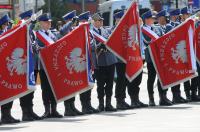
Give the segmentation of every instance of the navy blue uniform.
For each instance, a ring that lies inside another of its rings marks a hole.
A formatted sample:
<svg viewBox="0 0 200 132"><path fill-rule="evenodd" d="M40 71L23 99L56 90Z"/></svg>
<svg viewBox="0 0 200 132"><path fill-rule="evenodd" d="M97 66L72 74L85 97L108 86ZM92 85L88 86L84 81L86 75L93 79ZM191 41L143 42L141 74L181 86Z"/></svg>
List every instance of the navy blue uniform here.
<svg viewBox="0 0 200 132"><path fill-rule="evenodd" d="M114 76L115 68L115 63L117 62L117 58L108 50L98 40L94 39L92 46L91 44L92 49L92 53L93 55L92 59L95 64L96 62L95 71L94 69L95 77L96 81L97 79L97 91L99 102L99 109L101 112L104 108L104 96L106 96L106 110L109 106L109 110L113 109L111 105L111 101L113 85ZM92 30L100 35L101 35L106 38L108 38L109 34L107 30L103 28L97 29L94 26Z"/></svg>
<svg viewBox="0 0 200 132"><path fill-rule="evenodd" d="M148 92L150 101L150 105L154 105L154 96L153 97L154 93L153 87L154 89L154 84L156 76L156 72L151 59L149 52L149 51L146 47L145 52L145 60L147 63L148 76L147 85ZM148 26L148 29L149 28L153 31L159 36L162 36L164 33L160 26L156 25L158 26L153 25L155 26ZM151 38L145 34L143 34L143 42L147 48L151 41ZM166 93L166 90L162 90L161 85L158 79L158 90L160 95L162 95L165 91ZM143 26L146 26L147 27L146 25ZM153 104L151 104L152 102Z"/></svg>

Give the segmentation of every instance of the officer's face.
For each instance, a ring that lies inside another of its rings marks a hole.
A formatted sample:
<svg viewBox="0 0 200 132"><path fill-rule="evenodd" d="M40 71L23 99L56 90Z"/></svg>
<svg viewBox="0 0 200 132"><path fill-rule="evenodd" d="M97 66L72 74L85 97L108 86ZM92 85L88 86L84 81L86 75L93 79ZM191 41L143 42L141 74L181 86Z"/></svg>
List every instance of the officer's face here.
<svg viewBox="0 0 200 132"><path fill-rule="evenodd" d="M139 25L142 26L143 25L143 21L141 17L139 17Z"/></svg>
<svg viewBox="0 0 200 132"><path fill-rule="evenodd" d="M152 17L150 18L145 19L145 24L150 25L154 24L154 19Z"/></svg>
<svg viewBox="0 0 200 132"><path fill-rule="evenodd" d="M100 28L102 25L102 24L101 20L96 20L95 22L94 20L94 25L96 28Z"/></svg>
<svg viewBox="0 0 200 132"><path fill-rule="evenodd" d="M184 21L185 20L183 15L180 15L181 21Z"/></svg>
<svg viewBox="0 0 200 132"><path fill-rule="evenodd" d="M40 25L42 29L47 30L49 30L51 27L51 21L40 21Z"/></svg>
<svg viewBox="0 0 200 132"><path fill-rule="evenodd" d="M177 21L178 17L177 15L175 16L171 16L171 20L173 21Z"/></svg>
<svg viewBox="0 0 200 132"><path fill-rule="evenodd" d="M166 23L166 18L163 16L162 16L158 18L158 23L162 25L165 25Z"/></svg>
<svg viewBox="0 0 200 132"><path fill-rule="evenodd" d="M185 19L189 18L190 16L190 14L184 14L183 17Z"/></svg>
<svg viewBox="0 0 200 132"><path fill-rule="evenodd" d="M100 20L100 25L102 28L103 24L103 20Z"/></svg>
<svg viewBox="0 0 200 132"><path fill-rule="evenodd" d="M8 26L8 22L4 23L2 26L2 30L6 29Z"/></svg>
<svg viewBox="0 0 200 132"><path fill-rule="evenodd" d="M117 18L115 21L115 25L117 25L119 23L120 19L121 18Z"/></svg>

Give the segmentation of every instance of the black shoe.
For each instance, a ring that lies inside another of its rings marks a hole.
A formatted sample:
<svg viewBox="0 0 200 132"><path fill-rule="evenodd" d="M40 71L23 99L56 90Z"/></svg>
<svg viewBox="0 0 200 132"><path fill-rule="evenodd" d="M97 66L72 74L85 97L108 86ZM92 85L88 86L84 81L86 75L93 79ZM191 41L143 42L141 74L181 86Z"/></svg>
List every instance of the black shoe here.
<svg viewBox="0 0 200 132"><path fill-rule="evenodd" d="M185 100L186 100L186 103L189 102L193 101L191 100L191 96L187 96Z"/></svg>
<svg viewBox="0 0 200 132"><path fill-rule="evenodd" d="M111 104L111 97L106 97L106 104L105 111L107 111L114 112L118 110L114 108Z"/></svg>
<svg viewBox="0 0 200 132"><path fill-rule="evenodd" d="M156 106L154 99L154 95L149 95L149 106L153 107Z"/></svg>
<svg viewBox="0 0 200 132"><path fill-rule="evenodd" d="M41 120L43 119L34 112L32 107L30 108L29 109L30 114L34 120Z"/></svg>
<svg viewBox="0 0 200 132"><path fill-rule="evenodd" d="M1 123L4 124L9 124L18 123L21 121L19 120L18 120L13 117L12 118L11 111L10 109L1 109Z"/></svg>
<svg viewBox="0 0 200 132"><path fill-rule="evenodd" d="M133 109L138 108L138 104L134 101L131 101L131 106L130 104L131 109Z"/></svg>
<svg viewBox="0 0 200 132"><path fill-rule="evenodd" d="M53 111L51 114L51 118L62 118L63 116L56 111Z"/></svg>
<svg viewBox="0 0 200 132"><path fill-rule="evenodd" d="M183 103L188 103L188 100L184 99L181 95L180 98Z"/></svg>
<svg viewBox="0 0 200 132"><path fill-rule="evenodd" d="M51 106L45 106L45 111L41 118L43 119L47 118L51 118L50 107Z"/></svg>
<svg viewBox="0 0 200 132"><path fill-rule="evenodd" d="M93 110L91 110L88 106L84 106L83 108L82 106L82 113L85 114L93 114Z"/></svg>
<svg viewBox="0 0 200 132"><path fill-rule="evenodd" d="M1 120L3 125L4 124L8 124L19 123L21 121L14 118L11 116L6 116L8 117L3 117Z"/></svg>
<svg viewBox="0 0 200 132"><path fill-rule="evenodd" d="M41 118L43 119L47 118L51 118L51 116L50 112L46 111L45 112L42 116Z"/></svg>
<svg viewBox="0 0 200 132"><path fill-rule="evenodd" d="M68 102L64 104L65 108L65 111L64 116L77 116L76 112L73 111L71 107L70 102L69 104Z"/></svg>
<svg viewBox="0 0 200 132"><path fill-rule="evenodd" d="M105 111L104 103L104 99L99 99L99 103L98 110L100 112Z"/></svg>
<svg viewBox="0 0 200 132"><path fill-rule="evenodd" d="M105 111L104 105L99 105L98 108L99 113L100 112Z"/></svg>
<svg viewBox="0 0 200 132"><path fill-rule="evenodd" d="M23 113L22 117L22 121L34 121L34 119L31 115L26 113L26 114Z"/></svg>
<svg viewBox="0 0 200 132"><path fill-rule="evenodd" d="M174 97L173 95L173 101L172 99L173 104L177 104L186 103L187 102L184 98L179 95L175 95Z"/></svg>
<svg viewBox="0 0 200 132"><path fill-rule="evenodd" d="M190 92L185 92L186 96L186 100L187 102L191 102L191 96Z"/></svg>
<svg viewBox="0 0 200 132"><path fill-rule="evenodd" d="M116 108L119 110L126 110L131 108L130 105L125 102L125 100L117 100L117 103Z"/></svg>
<svg viewBox="0 0 200 132"><path fill-rule="evenodd" d="M58 113L57 108L57 104L52 104L51 107L51 118L62 118L63 116L62 115Z"/></svg>
<svg viewBox="0 0 200 132"><path fill-rule="evenodd" d="M152 100L151 98L149 101L149 106L154 107L152 106L156 106L154 99Z"/></svg>
<svg viewBox="0 0 200 132"><path fill-rule="evenodd" d="M82 102L82 111L84 114L88 114L99 113L99 110L94 108L93 106L92 108L91 101L86 101L88 102Z"/></svg>
<svg viewBox="0 0 200 132"><path fill-rule="evenodd" d="M94 108L95 107L90 106L90 108L89 106L90 110L94 111L92 112L95 113L99 113L100 111L99 110Z"/></svg>
<svg viewBox="0 0 200 132"><path fill-rule="evenodd" d="M22 121L34 121L33 117L32 117L28 108L24 107L22 107Z"/></svg>
<svg viewBox="0 0 200 132"><path fill-rule="evenodd" d="M170 101L170 100L166 98L167 99L160 99L159 104L161 106L170 106L174 104Z"/></svg>
<svg viewBox="0 0 200 132"><path fill-rule="evenodd" d="M74 112L71 108L66 110L66 107L65 110L64 116L77 116L76 112Z"/></svg>
<svg viewBox="0 0 200 132"><path fill-rule="evenodd" d="M72 110L73 111L77 114L75 115L82 115L84 114L77 109L76 108L73 101L72 103L71 101L70 106Z"/></svg>
<svg viewBox="0 0 200 132"><path fill-rule="evenodd" d="M114 112L118 110L116 109L110 104L111 105L106 105L105 110L106 111L110 112Z"/></svg>
<svg viewBox="0 0 200 132"><path fill-rule="evenodd" d="M195 102L199 102L200 101L200 97L195 94L192 94L191 97L191 101Z"/></svg>
<svg viewBox="0 0 200 132"><path fill-rule="evenodd" d="M131 101L131 106L133 109L136 108L143 108L148 107L148 105L143 103L139 100L133 100L135 101Z"/></svg>
<svg viewBox="0 0 200 132"><path fill-rule="evenodd" d="M138 107L140 108L144 108L149 107L147 106L149 105L145 104L139 100L138 100L137 104L138 102Z"/></svg>

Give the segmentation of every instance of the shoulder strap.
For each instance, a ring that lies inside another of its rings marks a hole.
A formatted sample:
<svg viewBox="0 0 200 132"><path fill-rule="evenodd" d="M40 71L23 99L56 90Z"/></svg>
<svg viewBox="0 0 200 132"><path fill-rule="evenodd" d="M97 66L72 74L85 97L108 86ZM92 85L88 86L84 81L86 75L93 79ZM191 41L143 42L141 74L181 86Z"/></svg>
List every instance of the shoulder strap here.
<svg viewBox="0 0 200 132"><path fill-rule="evenodd" d="M43 32L41 31L37 31L36 34L37 38L46 46L48 46L54 43L54 41L48 36Z"/></svg>

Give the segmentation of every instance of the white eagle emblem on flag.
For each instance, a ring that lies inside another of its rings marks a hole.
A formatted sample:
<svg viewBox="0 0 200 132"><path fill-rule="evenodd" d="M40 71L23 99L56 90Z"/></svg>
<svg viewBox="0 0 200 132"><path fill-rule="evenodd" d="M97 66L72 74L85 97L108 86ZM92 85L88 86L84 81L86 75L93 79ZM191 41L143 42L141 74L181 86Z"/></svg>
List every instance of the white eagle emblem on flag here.
<svg viewBox="0 0 200 132"><path fill-rule="evenodd" d="M27 63L26 56L24 56L24 49L20 48L16 48L12 53L11 57L7 57L6 59L7 63L7 68L10 73L10 76L13 76L14 73L17 73L17 75L22 75L26 74L27 70Z"/></svg>
<svg viewBox="0 0 200 132"><path fill-rule="evenodd" d="M172 57L174 61L175 59L175 63L178 64L180 60L182 63L187 63L188 59L187 58L186 43L186 41L185 40L181 40L181 42L180 40L176 46L176 49L172 48L171 49Z"/></svg>
<svg viewBox="0 0 200 132"><path fill-rule="evenodd" d="M136 48L136 45L139 45L138 36L138 31L137 27L138 29L137 25L133 25L129 28L128 33L128 43L127 47L132 48L135 52Z"/></svg>
<svg viewBox="0 0 200 132"><path fill-rule="evenodd" d="M71 52L69 57L67 56L65 57L66 65L67 69L68 69L70 74L71 74L75 73L73 72L80 73L86 70L86 59L85 55L82 55L82 49L80 48L74 48Z"/></svg>

